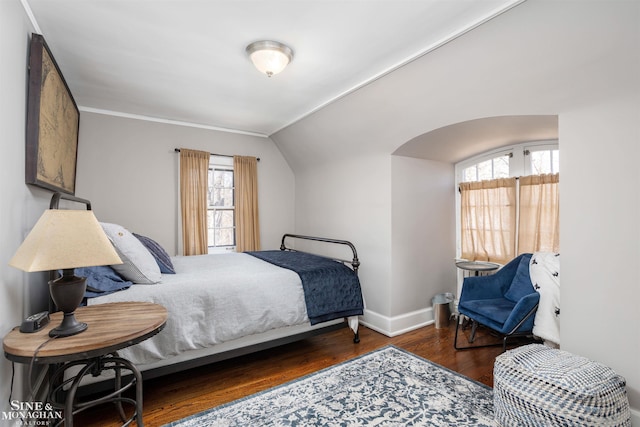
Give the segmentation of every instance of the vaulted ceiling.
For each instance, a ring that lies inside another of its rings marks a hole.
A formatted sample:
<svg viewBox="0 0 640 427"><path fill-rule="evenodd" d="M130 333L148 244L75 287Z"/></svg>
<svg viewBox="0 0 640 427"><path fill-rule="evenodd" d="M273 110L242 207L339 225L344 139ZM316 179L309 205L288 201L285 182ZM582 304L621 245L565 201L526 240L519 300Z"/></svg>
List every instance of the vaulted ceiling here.
<svg viewBox="0 0 640 427"><path fill-rule="evenodd" d="M349 0L337 1L315 0L179 0L154 1L138 0L22 0L37 31L43 34L81 110L186 123L195 126L268 136L468 31L522 2L518 0L451 1L441 0ZM281 74L268 78L253 67L244 50L250 42L263 39L277 40L290 46L294 52L294 60Z"/></svg>
<svg viewBox="0 0 640 427"><path fill-rule="evenodd" d="M517 116L510 115L504 116L481 118L448 125L420 135L410 140L396 150L393 154L404 156L452 163L456 163L474 155L497 148L526 141L535 141L554 140L558 139L558 117L554 115L523 115Z"/></svg>

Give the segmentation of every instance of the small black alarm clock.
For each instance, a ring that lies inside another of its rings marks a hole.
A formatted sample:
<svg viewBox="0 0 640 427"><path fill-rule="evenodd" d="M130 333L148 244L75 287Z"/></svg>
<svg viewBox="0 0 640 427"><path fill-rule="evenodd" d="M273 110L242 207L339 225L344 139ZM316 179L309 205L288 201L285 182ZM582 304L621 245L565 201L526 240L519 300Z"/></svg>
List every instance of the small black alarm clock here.
<svg viewBox="0 0 640 427"><path fill-rule="evenodd" d="M49 319L50 320L48 311L44 311L32 315L24 319L20 327L20 332L27 333L32 333L37 331L49 323Z"/></svg>

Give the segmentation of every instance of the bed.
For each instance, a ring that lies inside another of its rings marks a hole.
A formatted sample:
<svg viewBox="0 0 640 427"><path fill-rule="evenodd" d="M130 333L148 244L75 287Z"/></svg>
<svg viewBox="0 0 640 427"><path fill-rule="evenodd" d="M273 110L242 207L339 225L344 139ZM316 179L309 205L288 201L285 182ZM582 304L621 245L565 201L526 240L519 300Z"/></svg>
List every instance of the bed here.
<svg viewBox="0 0 640 427"><path fill-rule="evenodd" d="M124 262L124 266L110 266L119 273L127 268L126 263L145 264L118 241L124 236L141 242L161 270L163 263L171 266L174 273L162 273L151 278L145 283L134 283L121 275L122 287L107 286L107 292L101 289L102 284L89 277L86 305L126 301L143 301L161 304L168 309L168 321L163 331L150 339L131 347L119 351L120 356L132 361L147 379L203 365L298 340L347 325L352 329L354 342L359 342L358 317L365 307L356 271L360 264L355 247L348 241L290 234L282 236L280 250L245 253L230 252L225 254L169 257L148 244L157 244L151 239L130 233L123 227L113 224L102 224ZM301 240L319 242L323 245L346 247L351 251L352 260L329 258L295 250L287 245ZM90 379L92 391L100 389L99 383L103 378ZM77 201L76 197L63 195L62 198Z"/></svg>

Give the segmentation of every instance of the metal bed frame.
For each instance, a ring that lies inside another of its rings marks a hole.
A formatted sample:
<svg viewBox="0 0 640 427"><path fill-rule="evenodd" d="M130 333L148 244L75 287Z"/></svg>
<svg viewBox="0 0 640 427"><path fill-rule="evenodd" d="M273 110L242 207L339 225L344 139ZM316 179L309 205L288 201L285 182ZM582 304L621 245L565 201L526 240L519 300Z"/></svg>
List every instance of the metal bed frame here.
<svg viewBox="0 0 640 427"><path fill-rule="evenodd" d="M357 275L360 263L355 246L349 241L327 238L309 236L292 234L283 234L280 250L284 250L295 251L295 249L289 248L286 247L285 242L286 238L295 238L314 241L336 244L347 245L351 250L353 255L352 260L346 260L335 258L330 258L332 259L341 262L345 264L349 264Z"/></svg>

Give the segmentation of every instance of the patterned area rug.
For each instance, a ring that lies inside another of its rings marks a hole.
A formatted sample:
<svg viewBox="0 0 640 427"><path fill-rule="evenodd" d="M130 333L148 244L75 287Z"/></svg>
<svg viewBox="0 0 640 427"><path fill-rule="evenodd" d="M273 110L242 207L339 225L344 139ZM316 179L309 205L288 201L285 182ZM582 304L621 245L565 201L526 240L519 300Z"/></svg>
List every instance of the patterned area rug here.
<svg viewBox="0 0 640 427"><path fill-rule="evenodd" d="M495 426L493 419L493 389L396 347L388 346L275 388L209 410L169 424L164 427L283 426Z"/></svg>

